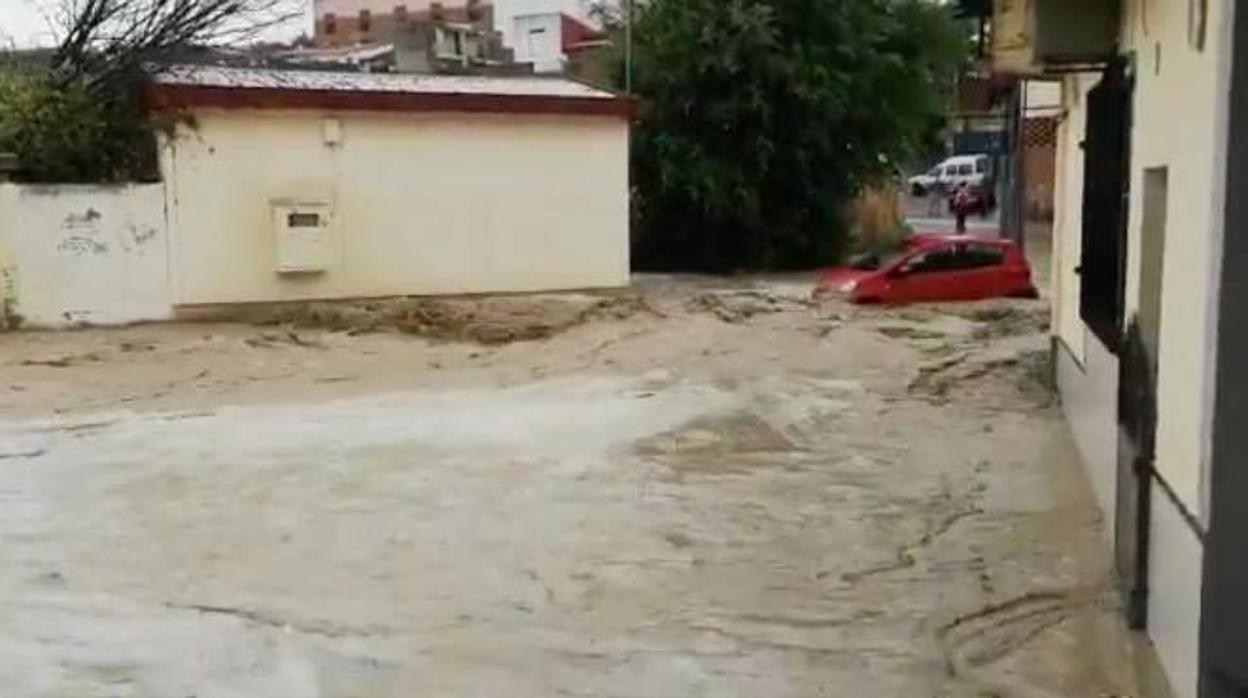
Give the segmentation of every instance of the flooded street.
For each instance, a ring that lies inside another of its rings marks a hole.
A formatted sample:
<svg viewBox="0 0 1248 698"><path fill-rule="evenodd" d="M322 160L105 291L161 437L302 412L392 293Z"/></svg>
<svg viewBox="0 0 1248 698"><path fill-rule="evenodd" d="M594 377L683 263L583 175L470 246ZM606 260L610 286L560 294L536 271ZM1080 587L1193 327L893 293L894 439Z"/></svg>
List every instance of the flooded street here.
<svg viewBox="0 0 1248 698"><path fill-rule="evenodd" d="M1154 696L1151 660L1121 623L1102 522L1047 384L1046 307L1033 300L880 310L808 301L806 280L712 281L646 277L625 300L585 300L543 325L547 305L405 309L405 332L387 331L360 317L280 318L285 324L196 324L0 335L0 696L250 698L772 696L988 697Z"/></svg>

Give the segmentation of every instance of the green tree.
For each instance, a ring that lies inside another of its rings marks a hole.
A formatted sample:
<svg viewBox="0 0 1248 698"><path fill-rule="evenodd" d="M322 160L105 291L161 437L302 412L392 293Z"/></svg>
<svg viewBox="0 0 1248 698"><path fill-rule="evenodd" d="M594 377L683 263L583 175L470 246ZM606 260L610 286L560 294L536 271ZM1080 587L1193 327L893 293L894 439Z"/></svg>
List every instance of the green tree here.
<svg viewBox="0 0 1248 698"><path fill-rule="evenodd" d="M908 162L938 142L957 71L970 52L970 35L946 7L924 0L655 0L638 6L634 26L633 85L639 101L633 141L634 257L639 267L717 271L811 267L835 259L844 249L847 237L844 213L847 202L872 179L893 174L896 163ZM617 41L611 69L622 82L622 41Z"/></svg>
<svg viewBox="0 0 1248 698"><path fill-rule="evenodd" d="M113 99L101 99L89 93L82 85L59 85L46 71L0 71L0 151L16 153L22 168L22 176L28 180L42 182L109 182L155 179L155 143L149 132L147 120L136 105L122 94Z"/></svg>

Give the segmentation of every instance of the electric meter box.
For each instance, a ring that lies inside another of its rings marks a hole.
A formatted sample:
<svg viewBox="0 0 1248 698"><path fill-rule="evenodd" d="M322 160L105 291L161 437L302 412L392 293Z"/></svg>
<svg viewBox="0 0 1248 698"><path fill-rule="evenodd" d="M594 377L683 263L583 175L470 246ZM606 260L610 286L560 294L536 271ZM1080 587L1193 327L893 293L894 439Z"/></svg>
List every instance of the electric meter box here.
<svg viewBox="0 0 1248 698"><path fill-rule="evenodd" d="M322 273L328 270L334 261L333 222L332 207L329 202L278 200L271 203L276 249L276 272L282 274L299 274Z"/></svg>

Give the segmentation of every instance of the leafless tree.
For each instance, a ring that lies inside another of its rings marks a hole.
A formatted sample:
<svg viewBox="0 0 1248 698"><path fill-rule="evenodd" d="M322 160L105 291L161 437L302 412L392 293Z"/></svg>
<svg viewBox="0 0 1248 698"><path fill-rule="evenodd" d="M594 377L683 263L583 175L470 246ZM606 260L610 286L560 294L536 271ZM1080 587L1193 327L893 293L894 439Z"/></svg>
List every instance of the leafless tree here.
<svg viewBox="0 0 1248 698"><path fill-rule="evenodd" d="M60 43L53 56L52 65L58 79L64 83L81 83L93 91L115 89L119 82L136 75L145 63L159 59L178 49L193 46L246 42L254 39L266 30L290 21L301 14L301 3L296 0L60 0L52 19L60 35Z"/></svg>
<svg viewBox="0 0 1248 698"><path fill-rule="evenodd" d="M613 30L622 26L623 22L623 4L626 0L592 0L588 8L588 16L595 21L606 30Z"/></svg>

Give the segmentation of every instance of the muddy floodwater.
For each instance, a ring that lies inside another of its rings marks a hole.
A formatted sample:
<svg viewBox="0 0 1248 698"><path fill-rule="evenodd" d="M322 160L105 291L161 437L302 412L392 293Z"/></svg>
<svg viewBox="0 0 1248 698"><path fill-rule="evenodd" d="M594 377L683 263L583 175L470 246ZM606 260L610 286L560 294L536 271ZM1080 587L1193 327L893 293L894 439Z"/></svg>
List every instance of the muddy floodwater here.
<svg viewBox="0 0 1248 698"><path fill-rule="evenodd" d="M717 697L1164 697L1150 653L1123 627L1110 570L1109 540L1047 382L1046 309L1036 300L881 310L810 301L804 280L712 281L649 277L627 294L304 308L234 321L0 336L0 696L100 698Z"/></svg>

